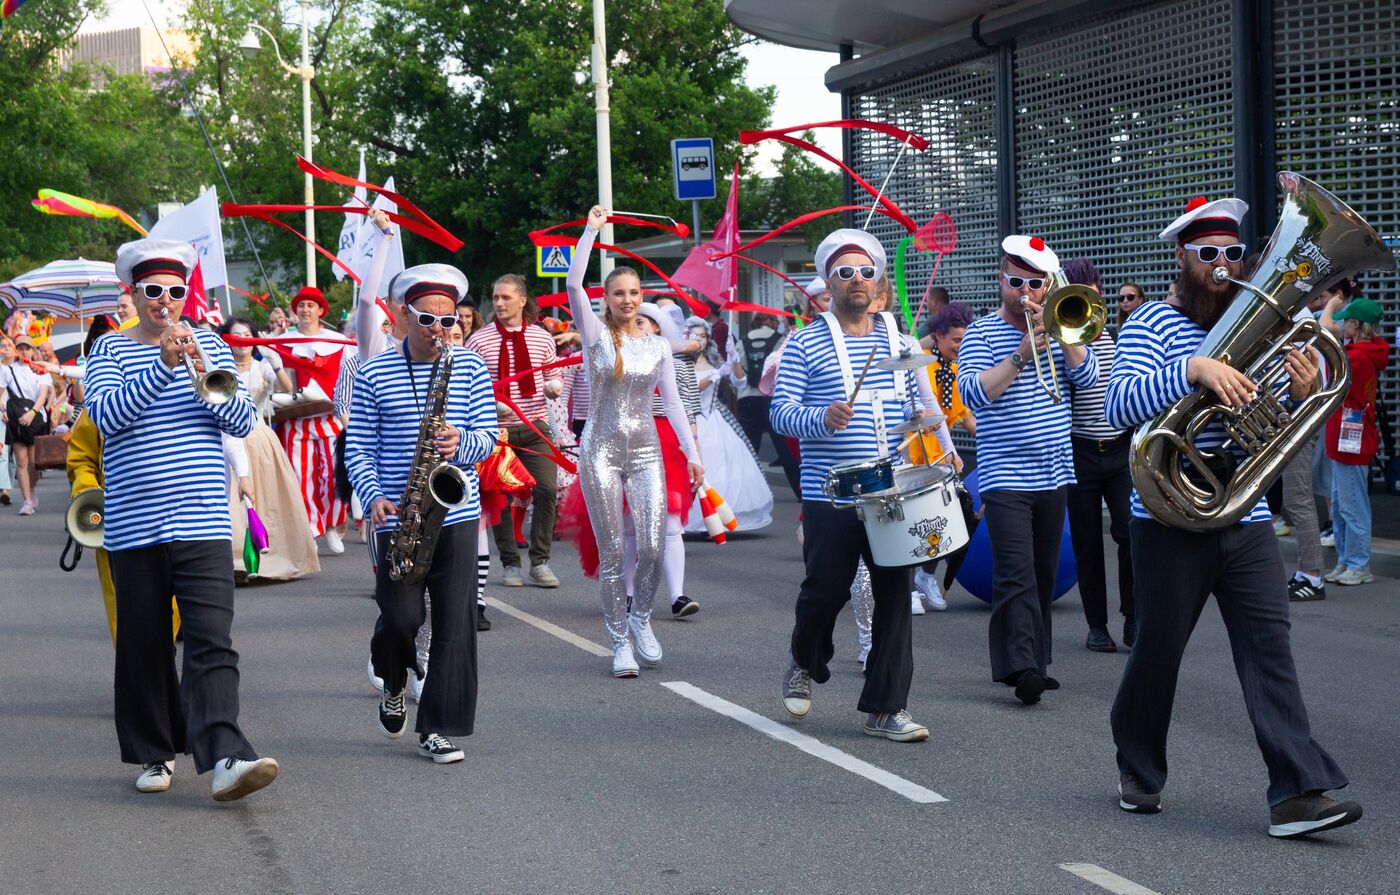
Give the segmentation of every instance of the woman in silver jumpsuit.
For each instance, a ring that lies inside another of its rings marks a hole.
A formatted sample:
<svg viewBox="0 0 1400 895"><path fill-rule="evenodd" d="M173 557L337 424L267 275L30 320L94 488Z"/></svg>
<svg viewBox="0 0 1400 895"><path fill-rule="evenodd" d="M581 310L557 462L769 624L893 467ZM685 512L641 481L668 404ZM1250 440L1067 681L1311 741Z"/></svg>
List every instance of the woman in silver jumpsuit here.
<svg viewBox="0 0 1400 895"><path fill-rule="evenodd" d="M615 268L604 281L604 317L594 314L584 283L593 244L608 215L605 209L595 205L575 251L567 280L571 313L582 338L592 409L579 446L579 480L598 547L602 613L613 651L612 673L616 677L637 677L638 661L652 668L662 660L662 650L650 626L651 611L660 580L664 531L667 512L665 478L658 436L652 417L652 395L659 389L666 412L687 458L693 487L703 482L703 471L675 383L670 345L662 338L644 334L636 325L643 297L639 276L628 267ZM624 495L637 532L638 561L630 613L623 573Z"/></svg>

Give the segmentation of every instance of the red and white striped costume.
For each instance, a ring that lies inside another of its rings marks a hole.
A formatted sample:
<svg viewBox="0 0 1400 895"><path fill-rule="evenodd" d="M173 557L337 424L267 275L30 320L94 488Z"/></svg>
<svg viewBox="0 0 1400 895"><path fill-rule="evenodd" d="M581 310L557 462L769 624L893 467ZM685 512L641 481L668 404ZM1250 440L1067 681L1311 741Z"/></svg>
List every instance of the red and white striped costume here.
<svg viewBox="0 0 1400 895"><path fill-rule="evenodd" d="M335 494L335 440L344 427L332 412L278 423L276 430L298 478L313 536L320 537L329 529L338 527L345 522L348 506ZM300 385L314 378L328 396L333 394L337 375L347 347L339 333L323 330L330 338L325 341L289 344L284 348L278 347L279 352L289 352L299 358L316 361L319 368L313 375L287 366ZM288 338L304 337L297 329L287 333Z"/></svg>

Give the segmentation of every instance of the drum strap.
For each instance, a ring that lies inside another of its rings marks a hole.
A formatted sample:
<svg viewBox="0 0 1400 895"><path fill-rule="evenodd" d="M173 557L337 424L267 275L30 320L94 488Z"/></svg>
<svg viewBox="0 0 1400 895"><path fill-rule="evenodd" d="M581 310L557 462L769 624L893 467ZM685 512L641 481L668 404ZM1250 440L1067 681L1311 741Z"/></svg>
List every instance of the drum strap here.
<svg viewBox="0 0 1400 895"><path fill-rule="evenodd" d="M871 403L878 444L878 456L883 457L890 455L884 409L884 403L889 400L901 404L906 400L907 388L906 378L897 372L893 374L894 389L878 389L863 387L856 397L856 403ZM820 315L830 330L843 382L843 394L849 395L855 384L855 376L845 337L838 321L832 312L826 311ZM899 355L900 343L893 315L888 312L881 312L877 316L882 319L888 341L889 356Z"/></svg>

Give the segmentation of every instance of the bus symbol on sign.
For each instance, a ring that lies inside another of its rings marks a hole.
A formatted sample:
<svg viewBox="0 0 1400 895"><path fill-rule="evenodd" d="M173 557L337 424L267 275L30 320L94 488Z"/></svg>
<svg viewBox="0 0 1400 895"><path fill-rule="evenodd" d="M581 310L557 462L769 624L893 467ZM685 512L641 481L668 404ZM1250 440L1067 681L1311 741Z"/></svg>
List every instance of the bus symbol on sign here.
<svg viewBox="0 0 1400 895"><path fill-rule="evenodd" d="M681 167L683 171L688 171L694 168L706 171L709 167L709 160L707 156L701 155L696 156L687 156L682 158L681 163Z"/></svg>
<svg viewBox="0 0 1400 895"><path fill-rule="evenodd" d="M672 154L674 196L679 201L695 201L712 199L716 196L714 169L714 148L712 139L707 138L674 139L671 144Z"/></svg>

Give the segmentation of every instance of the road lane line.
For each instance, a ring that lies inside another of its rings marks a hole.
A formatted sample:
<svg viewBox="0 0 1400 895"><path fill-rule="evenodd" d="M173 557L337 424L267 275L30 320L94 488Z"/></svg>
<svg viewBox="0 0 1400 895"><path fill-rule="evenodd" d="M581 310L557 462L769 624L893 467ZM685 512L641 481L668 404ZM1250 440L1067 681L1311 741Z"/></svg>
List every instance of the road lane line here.
<svg viewBox="0 0 1400 895"><path fill-rule="evenodd" d="M946 798L937 793L875 766L816 739L712 694L684 681L664 681L662 686L702 706L732 719L772 738L789 744L808 754L862 777L912 801L923 804L946 802Z"/></svg>
<svg viewBox="0 0 1400 895"><path fill-rule="evenodd" d="M1085 863L1065 863L1057 865L1062 869L1087 881L1117 895L1161 895L1156 892L1111 872L1097 865Z"/></svg>
<svg viewBox="0 0 1400 895"><path fill-rule="evenodd" d="M603 657L611 657L611 650L577 635L548 621L493 598L487 596L486 601L487 605L524 622L567 643L596 656Z"/></svg>

